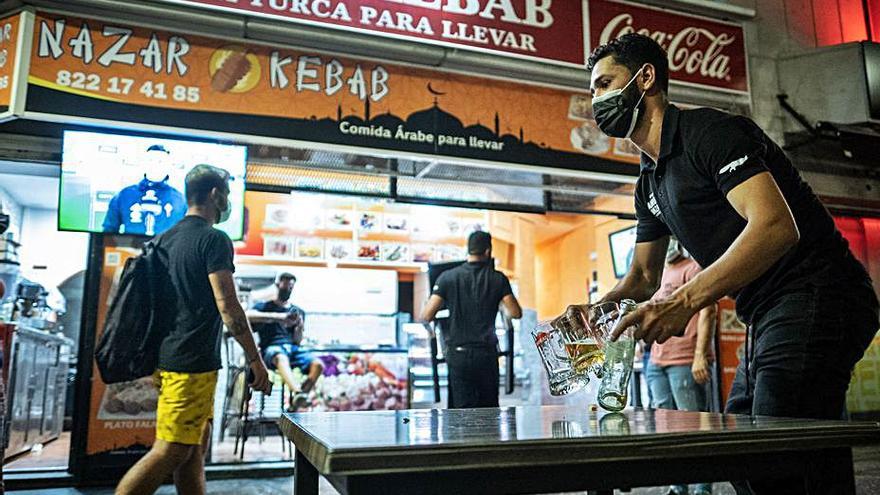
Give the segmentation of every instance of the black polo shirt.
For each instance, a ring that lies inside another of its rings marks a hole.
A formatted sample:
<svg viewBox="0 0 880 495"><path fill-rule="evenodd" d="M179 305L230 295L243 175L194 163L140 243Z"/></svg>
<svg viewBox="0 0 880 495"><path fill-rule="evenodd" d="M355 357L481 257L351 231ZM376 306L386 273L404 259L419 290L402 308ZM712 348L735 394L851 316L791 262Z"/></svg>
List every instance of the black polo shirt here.
<svg viewBox="0 0 880 495"><path fill-rule="evenodd" d="M495 332L495 321L501 300L513 292L506 276L495 269L491 262L468 262L441 274L433 287L433 294L440 296L445 302L450 314L444 338L448 346L477 346L482 345L494 347L497 343Z"/></svg>
<svg viewBox="0 0 880 495"><path fill-rule="evenodd" d="M744 229L746 222L727 201L726 194L754 175L769 171L786 199L800 232L800 242L760 277L735 294L738 313L747 323L766 304L785 291L809 283L827 283L852 275L867 276L849 252L848 245L836 228L830 215L807 184L803 181L783 151L750 119L707 108L681 110L670 104L664 115L660 153L656 164L644 153L641 158L641 172L636 186L637 242L648 242L670 234L675 235L701 266L708 267L722 256Z"/></svg>

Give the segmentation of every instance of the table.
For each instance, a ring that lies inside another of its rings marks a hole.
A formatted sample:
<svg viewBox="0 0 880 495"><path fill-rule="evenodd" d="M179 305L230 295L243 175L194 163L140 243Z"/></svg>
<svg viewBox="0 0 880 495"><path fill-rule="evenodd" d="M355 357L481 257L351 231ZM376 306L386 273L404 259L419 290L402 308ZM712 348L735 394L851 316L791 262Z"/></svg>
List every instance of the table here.
<svg viewBox="0 0 880 495"><path fill-rule="evenodd" d="M526 406L522 407L457 410L422 410L284 414L280 422L281 430L296 446L295 495L317 495L319 473L343 494L445 494L540 493L591 490L600 493L640 486L800 476L820 459L822 463L842 462L853 476L851 446L880 444L880 423L788 419L680 411L635 409L619 413L589 412L572 406Z"/></svg>

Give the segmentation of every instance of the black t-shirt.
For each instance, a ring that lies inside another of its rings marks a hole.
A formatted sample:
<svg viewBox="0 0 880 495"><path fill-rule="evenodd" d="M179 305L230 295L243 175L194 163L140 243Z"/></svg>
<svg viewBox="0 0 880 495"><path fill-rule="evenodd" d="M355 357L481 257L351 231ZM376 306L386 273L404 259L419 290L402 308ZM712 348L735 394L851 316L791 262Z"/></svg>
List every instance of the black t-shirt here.
<svg viewBox="0 0 880 495"><path fill-rule="evenodd" d="M433 293L443 298L450 313L445 340L448 346L486 345L494 346L498 343L495 333L495 320L501 300L512 292L508 279L488 262L469 262L441 274L433 288Z"/></svg>
<svg viewBox="0 0 880 495"><path fill-rule="evenodd" d="M258 333L260 349L264 349L270 345L294 344L293 328L286 328L279 322L268 322L253 324L254 331ZM305 321L305 314L302 309L294 305L280 306L273 301L255 303L251 309L261 312L274 313L299 313L303 325Z"/></svg>
<svg viewBox="0 0 880 495"><path fill-rule="evenodd" d="M195 216L186 216L173 227L156 238L156 244L169 272L176 308L175 324L160 346L159 370L196 373L212 371L221 368L220 349L221 345L222 319L217 307L208 274L224 270L234 271L232 242L225 233L214 228L203 218Z"/></svg>
<svg viewBox="0 0 880 495"><path fill-rule="evenodd" d="M783 151L750 119L707 108L682 111L670 104L664 116L660 152L657 165L643 153L641 161L641 173L636 186L635 201L637 221L637 242L648 242L673 233L700 265L706 268L722 256L744 229L746 222L725 198L728 192L755 175L770 171L793 214L801 236L797 244L760 277L736 293L738 314L746 321L751 321L764 304L769 304L784 291L808 282L827 283L844 280L848 277L867 277L866 272L850 253L846 242L836 228L831 217L809 186L804 182ZM833 267L829 280L828 267Z"/></svg>

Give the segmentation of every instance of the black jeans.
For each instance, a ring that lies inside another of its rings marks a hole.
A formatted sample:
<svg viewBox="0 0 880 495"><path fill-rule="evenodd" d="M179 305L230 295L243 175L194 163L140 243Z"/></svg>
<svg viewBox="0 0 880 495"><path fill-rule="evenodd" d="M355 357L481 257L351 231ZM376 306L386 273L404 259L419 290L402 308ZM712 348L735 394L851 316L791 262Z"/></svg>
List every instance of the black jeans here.
<svg viewBox="0 0 880 495"><path fill-rule="evenodd" d="M446 361L448 369L449 391L448 408L459 408L498 407L499 403L499 373L497 351L494 347L471 347L460 349L450 346L447 351Z"/></svg>
<svg viewBox="0 0 880 495"><path fill-rule="evenodd" d="M730 413L802 418L841 419L845 411L845 398L854 365L860 360L878 329L878 301L868 280L851 284L827 283L817 280L779 296L753 321L750 329L753 353L748 367L749 355L741 361L726 405L726 412ZM816 466L811 466L805 478L766 481L734 482L737 494L798 494L821 495L854 494L851 477L840 473L850 472L853 466L843 466L826 459L816 459Z"/></svg>

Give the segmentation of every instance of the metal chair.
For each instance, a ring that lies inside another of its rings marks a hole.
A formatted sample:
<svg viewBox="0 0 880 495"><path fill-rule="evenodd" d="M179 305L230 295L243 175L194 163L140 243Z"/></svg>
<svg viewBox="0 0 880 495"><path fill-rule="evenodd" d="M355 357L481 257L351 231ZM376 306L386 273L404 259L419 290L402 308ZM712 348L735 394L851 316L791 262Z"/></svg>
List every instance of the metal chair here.
<svg viewBox="0 0 880 495"><path fill-rule="evenodd" d="M240 460L243 460L245 446L253 427L259 427L259 442L263 442L266 436L265 427L270 424L277 429L277 422L284 410L288 400L291 395L276 373L270 372L273 383L281 382L280 386L273 387L273 392L269 395L251 389L246 383L248 368L235 353L235 345L228 335L224 342L226 352L227 384L225 393L220 435L221 441L225 438L226 431L230 426L234 428L235 441L233 453L238 455ZM277 413L271 410L267 412L267 405L276 394L279 399ZM282 451L286 454L293 455L293 448L289 441L282 440ZM253 399L256 411L252 411L251 403Z"/></svg>

